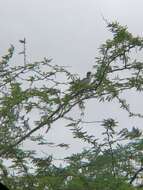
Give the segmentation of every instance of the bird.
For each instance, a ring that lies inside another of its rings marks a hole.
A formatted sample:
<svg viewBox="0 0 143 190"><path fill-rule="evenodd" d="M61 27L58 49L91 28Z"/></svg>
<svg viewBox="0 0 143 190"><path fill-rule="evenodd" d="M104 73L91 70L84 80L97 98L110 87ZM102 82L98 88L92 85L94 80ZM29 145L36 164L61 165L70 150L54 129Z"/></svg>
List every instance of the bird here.
<svg viewBox="0 0 143 190"><path fill-rule="evenodd" d="M86 77L80 80L81 79L76 79L76 80L69 83L71 85L70 89L73 89L71 90L76 89L77 90L78 89L85 88L85 85L86 87L89 83L90 85L91 79L91 75L92 77L91 72L87 72L86 75Z"/></svg>
<svg viewBox="0 0 143 190"><path fill-rule="evenodd" d="M80 79L80 83L85 84L89 84L91 81L91 72L90 71L86 73L86 77L81 80Z"/></svg>

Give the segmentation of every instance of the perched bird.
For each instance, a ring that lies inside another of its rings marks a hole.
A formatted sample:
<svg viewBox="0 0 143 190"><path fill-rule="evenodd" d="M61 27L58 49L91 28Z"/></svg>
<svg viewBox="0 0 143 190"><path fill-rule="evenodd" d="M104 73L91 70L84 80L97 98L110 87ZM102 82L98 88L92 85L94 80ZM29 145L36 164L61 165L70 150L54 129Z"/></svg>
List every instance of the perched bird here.
<svg viewBox="0 0 143 190"><path fill-rule="evenodd" d="M81 80L80 79L80 83L82 83L87 84L91 82L91 72L87 72L86 77Z"/></svg>
<svg viewBox="0 0 143 190"><path fill-rule="evenodd" d="M80 80L81 79L77 79L69 83L71 85L70 89L71 89L74 90L72 89L80 90L81 88L85 88L87 84L88 85L91 81L91 72L87 72L86 77Z"/></svg>

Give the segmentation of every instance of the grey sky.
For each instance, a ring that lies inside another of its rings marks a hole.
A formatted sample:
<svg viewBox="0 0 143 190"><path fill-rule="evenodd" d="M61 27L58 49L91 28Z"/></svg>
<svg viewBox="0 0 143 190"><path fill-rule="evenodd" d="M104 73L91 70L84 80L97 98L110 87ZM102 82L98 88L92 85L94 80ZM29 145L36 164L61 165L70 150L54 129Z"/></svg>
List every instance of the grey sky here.
<svg viewBox="0 0 143 190"><path fill-rule="evenodd" d="M122 24L128 26L129 30L135 34L142 35L143 25L142 19L143 15L142 9L143 7L143 0L0 0L0 43L0 54L2 55L9 46L11 42L17 49L16 53L18 53L20 46L18 40L24 37L26 37L28 45L28 56L30 61L38 60L46 56L52 57L55 64L62 65L71 66L71 71L76 72L84 76L87 71L91 70L94 63L94 57L96 56L99 45L111 35L107 30L105 23L102 18L102 14L107 20L112 21L117 20ZM100 107L96 102L93 106L88 106L87 111L87 119L94 120L94 111L97 118L101 119L101 112L106 115L107 112L118 112L119 107L110 106L112 107L101 105ZM66 129L61 130L53 129L47 137L51 140L55 138L57 130L59 135L58 140L63 140L63 135L65 140L71 139L71 134L66 133ZM77 143L74 143L71 151L80 150L81 146L77 146ZM125 119L125 115L119 116L121 119L121 123L126 124ZM63 151L57 149L58 155L63 154ZM98 107L98 112L96 113L96 108ZM55 128L61 123L57 123ZM94 132L94 127L90 130ZM54 152L54 149L49 151Z"/></svg>
<svg viewBox="0 0 143 190"><path fill-rule="evenodd" d="M143 26L142 22L138 22L142 19L142 10L143 2L140 0L136 1L132 0L69 0L0 0L0 13L1 33L0 40L1 42L0 53L4 51L8 46L9 43L14 43L18 48L18 40L24 36L26 37L28 42L29 56L30 58L37 59L47 56L53 57L56 64L69 65L76 71L81 72L81 64L83 71L90 70L94 62L94 58L97 52L97 48L107 37L109 33L107 31L101 15L110 20L118 20L122 24L126 24L132 32L140 34Z"/></svg>

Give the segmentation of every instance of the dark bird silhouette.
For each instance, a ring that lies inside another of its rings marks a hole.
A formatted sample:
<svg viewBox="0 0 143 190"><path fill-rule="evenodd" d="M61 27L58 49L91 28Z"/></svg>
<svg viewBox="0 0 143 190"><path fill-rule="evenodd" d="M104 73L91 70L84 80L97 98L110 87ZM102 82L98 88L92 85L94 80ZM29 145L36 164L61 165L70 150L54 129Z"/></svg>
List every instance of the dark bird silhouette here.
<svg viewBox="0 0 143 190"><path fill-rule="evenodd" d="M86 75L86 77L80 80L81 79L77 79L69 83L69 84L73 86L70 87L75 87L76 84L76 86L78 85L82 86L80 85L88 85L91 81L92 77L91 72L87 72Z"/></svg>
<svg viewBox="0 0 143 190"><path fill-rule="evenodd" d="M80 79L80 83L86 83L86 84L90 83L91 79L91 72L87 72L86 77L81 80Z"/></svg>

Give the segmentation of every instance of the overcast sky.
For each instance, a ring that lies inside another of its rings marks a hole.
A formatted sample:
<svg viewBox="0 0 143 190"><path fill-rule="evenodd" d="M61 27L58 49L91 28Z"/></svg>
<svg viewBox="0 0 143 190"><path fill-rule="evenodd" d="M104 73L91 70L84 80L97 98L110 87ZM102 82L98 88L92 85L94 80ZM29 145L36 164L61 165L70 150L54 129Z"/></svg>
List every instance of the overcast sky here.
<svg viewBox="0 0 143 190"><path fill-rule="evenodd" d="M109 33L107 32L105 23L102 18L102 14L107 20L117 20L122 24L128 26L130 31L138 34L142 34L143 23L141 21L143 4L142 0L67 0L0 0L0 17L1 31L0 40L1 44L0 49L0 53L3 53L10 43L14 44L18 49L18 40L24 37L27 39L29 53L29 57L34 59L34 60L42 58L44 56L48 56L53 58L55 63L61 65L70 65L74 71L81 72L81 65L83 72L89 71L94 63L94 57L96 56L97 48L108 37Z"/></svg>
<svg viewBox="0 0 143 190"><path fill-rule="evenodd" d="M18 53L20 46L18 40L26 37L27 41L28 57L30 61L37 61L45 56L53 58L53 63L61 65L71 66L71 71L78 73L83 77L87 71L91 70L94 63L94 58L97 53L97 49L101 43L105 41L109 36L109 32L107 31L105 22L103 20L102 16L110 21L117 21L123 25L127 25L129 29L132 33L142 35L143 27L142 17L143 17L143 0L0 0L0 54L2 55L11 44L15 45L16 49L16 53ZM112 112L117 113L119 108L117 105L117 107L106 105L106 110L104 105L99 106L99 105L90 103L93 105L88 106L86 113L87 113L87 119L95 120L95 113L97 118L101 119L101 112L106 115L108 113ZM57 139L60 140L66 139L67 141L71 138L66 130L53 129L49 135L49 139L55 139L57 130L59 135ZM81 149L81 145L77 146L77 143L73 143L71 151L78 151ZM127 124L123 115L121 115L121 122L125 125ZM64 151L58 150L58 155L63 154ZM55 123L55 129L59 125L63 125L60 123ZM93 133L97 131L97 129L92 128ZM49 150L54 154L54 151ZM98 105L98 112L97 110Z"/></svg>

